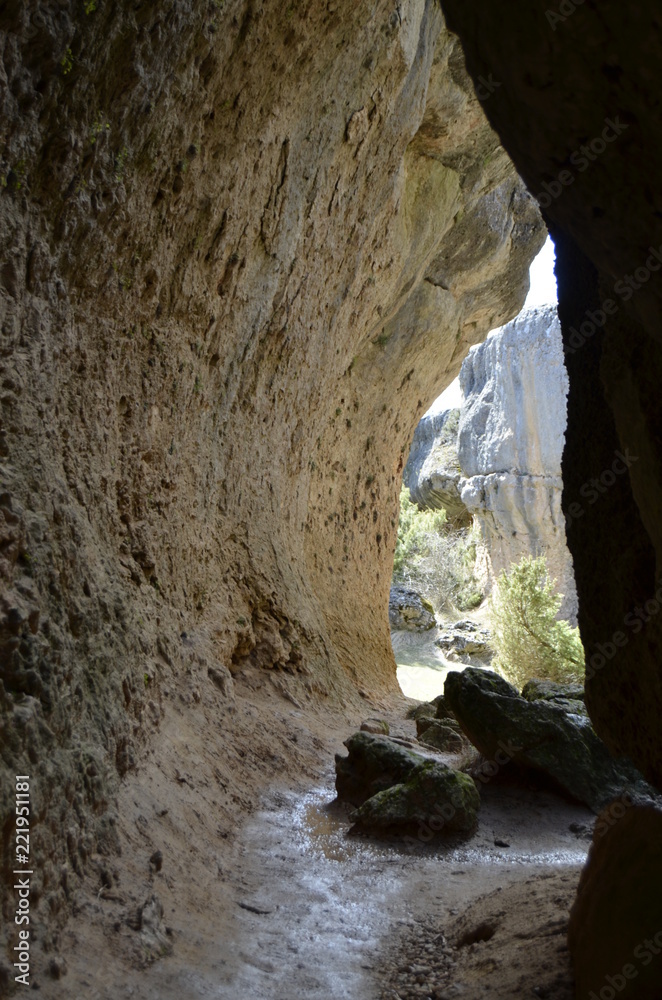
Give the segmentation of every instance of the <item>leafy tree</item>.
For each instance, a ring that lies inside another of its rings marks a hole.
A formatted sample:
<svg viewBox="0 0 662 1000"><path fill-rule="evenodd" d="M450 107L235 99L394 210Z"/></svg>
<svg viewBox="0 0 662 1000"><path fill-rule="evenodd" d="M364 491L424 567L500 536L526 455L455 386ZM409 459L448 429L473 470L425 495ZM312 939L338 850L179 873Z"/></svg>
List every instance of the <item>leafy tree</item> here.
<svg viewBox="0 0 662 1000"><path fill-rule="evenodd" d="M526 557L499 576L490 600L492 643L496 655L492 665L520 689L531 678L544 678L559 682L584 682L584 652L578 629L556 619L563 597L555 591L555 582L549 578L545 556L536 558Z"/></svg>

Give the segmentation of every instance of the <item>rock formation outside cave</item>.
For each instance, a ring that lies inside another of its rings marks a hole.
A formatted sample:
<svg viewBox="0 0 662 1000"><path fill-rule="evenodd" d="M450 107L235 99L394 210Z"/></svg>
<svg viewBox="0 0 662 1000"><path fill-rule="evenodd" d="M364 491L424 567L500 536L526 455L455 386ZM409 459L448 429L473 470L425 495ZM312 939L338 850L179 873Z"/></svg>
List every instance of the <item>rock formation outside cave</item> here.
<svg viewBox="0 0 662 1000"><path fill-rule="evenodd" d="M472 349L463 364L456 388L443 393L417 426L402 479L418 509L444 511L446 523L425 559L414 547L409 564L397 562L391 601L400 604L400 612L391 614L392 639L404 693L440 694L448 661L464 663L489 662L489 595L499 574L526 556L544 556L550 574L563 598L558 617L576 625L577 601L572 562L565 539L565 519L561 506L561 462L566 424L567 375L565 370L553 272L553 245L550 240L532 266L532 285L524 310L510 324L491 332L484 344ZM429 600L443 634L434 625L429 612L415 613L421 598ZM468 582L454 590L448 577L463 570ZM583 503L594 502L599 495L593 489ZM409 600L401 592L403 585L409 585Z"/></svg>

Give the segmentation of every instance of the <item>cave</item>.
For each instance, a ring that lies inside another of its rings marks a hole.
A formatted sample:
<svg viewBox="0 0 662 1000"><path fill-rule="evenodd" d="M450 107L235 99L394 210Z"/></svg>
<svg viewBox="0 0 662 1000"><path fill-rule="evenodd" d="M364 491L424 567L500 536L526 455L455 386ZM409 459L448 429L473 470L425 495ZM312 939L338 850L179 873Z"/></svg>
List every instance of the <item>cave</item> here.
<svg viewBox="0 0 662 1000"><path fill-rule="evenodd" d="M204 996L242 950L229 911L237 907L257 920L270 909L242 896L244 826L271 787L304 787L365 715L402 709L387 624L400 482L415 425L437 395L456 377L469 348L518 313L526 296L529 266L550 231L556 247L559 306L570 386L563 477L566 514L584 483L610 467L616 450L633 457L626 477L567 531L579 598L579 626L587 655L586 702L594 729L614 754L627 754L654 787L661 789L660 714L662 425L658 390L662 216L654 174L660 129L658 87L661 15L651 2L628 8L611 0L490 2L193 0L178 3L6 0L0 6L0 227L0 717L3 920L0 990L17 988L14 950L29 956L30 980L45 997ZM577 891L567 931L577 999L591 996L660 1000L662 909L661 811L655 804L634 802L619 822L604 817ZM498 942L497 916L482 914L458 936L467 951ZM17 862L18 827L30 833L29 850ZM15 881L30 860L28 895Z"/></svg>

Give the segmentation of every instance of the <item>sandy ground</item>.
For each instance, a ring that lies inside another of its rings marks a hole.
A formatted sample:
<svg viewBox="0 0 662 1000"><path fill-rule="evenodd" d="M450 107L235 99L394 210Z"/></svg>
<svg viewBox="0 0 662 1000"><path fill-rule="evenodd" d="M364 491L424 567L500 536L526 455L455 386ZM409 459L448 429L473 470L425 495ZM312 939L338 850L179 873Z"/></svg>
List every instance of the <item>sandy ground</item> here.
<svg viewBox="0 0 662 1000"><path fill-rule="evenodd" d="M571 1000L565 934L568 912L588 844L592 815L545 790L508 783L508 774L481 788L482 806L479 830L468 844L405 846L349 836L346 810L334 804L333 755L359 722L295 705L282 677L277 684L255 674L238 682L236 711L218 716L218 704L201 702L196 723L173 703L147 758L122 788L122 857L94 860L75 916L62 935L59 951L69 970L58 982L38 967L36 976L43 998L167 1000L250 997L260 1000L370 1000L424 997L508 998L534 996ZM365 715L389 716L393 731L412 738L415 731L404 702L366 706ZM150 902L141 930L136 911Z"/></svg>

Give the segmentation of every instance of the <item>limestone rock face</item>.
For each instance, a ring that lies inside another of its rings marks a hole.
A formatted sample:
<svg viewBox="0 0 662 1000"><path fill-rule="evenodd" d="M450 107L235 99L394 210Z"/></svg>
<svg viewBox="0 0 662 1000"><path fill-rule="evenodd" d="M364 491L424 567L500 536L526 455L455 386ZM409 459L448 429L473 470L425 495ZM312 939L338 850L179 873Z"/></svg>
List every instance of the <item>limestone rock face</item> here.
<svg viewBox="0 0 662 1000"><path fill-rule="evenodd" d="M403 478L404 485L409 488L411 499L423 509L445 509L450 524L455 527L468 526L471 522L471 516L461 498L459 486L461 474L457 451L457 432L460 409L449 409L426 414L417 425Z"/></svg>
<svg viewBox="0 0 662 1000"><path fill-rule="evenodd" d="M561 465L566 419L567 376L564 365L559 319L554 308L530 309L490 336L486 342L471 351L462 366L460 380L465 399L461 414L458 435L458 456L465 478L460 481L461 499L480 524L491 579L526 555L545 555L550 573L564 597L560 615L576 624L577 604L572 562L565 540L565 521L561 505L562 493Z"/></svg>
<svg viewBox="0 0 662 1000"><path fill-rule="evenodd" d="M662 563L662 482L660 317L662 313L662 215L647 183L648 165L659 158L662 145L657 88L650 83L662 58L662 43L655 25L659 8L649 0L628 9L614 0L575 6L515 0L506 7L487 0L442 0L449 24L460 33L474 80L493 79L500 84L483 106L531 190L541 196L556 248L559 304L569 376L568 423L563 461L564 508L572 519L567 531L579 598L579 624L587 656L586 704L595 729L615 754L628 754L652 782L662 789L662 745L659 736L662 707L662 624L659 568ZM622 849L605 836L605 869L612 851L611 901L585 923L587 934L572 937L579 998L589 990L611 992L605 976L621 969L647 932L632 916L641 914L656 934L660 926L660 821L637 812L624 822ZM590 507L582 503L585 485L609 473L618 450L638 458ZM635 997L659 996L659 968L647 953L650 987L637 977L629 988ZM588 140L603 151L580 171L575 154ZM630 879L621 858L641 865L638 880ZM558 197L557 177L567 166L571 181ZM573 516L573 504L583 506L583 516ZM614 635L625 645L607 647Z"/></svg>
<svg viewBox="0 0 662 1000"><path fill-rule="evenodd" d="M9 838L14 774L38 769L33 819L49 836L36 838L34 864L50 889L42 895L50 924L66 912L86 857L117 848L116 789L152 737L173 679L181 678L221 716L232 703L228 671L285 670L299 680L300 697L359 704L358 687L397 691L387 614L401 476L414 425L439 392L454 378L470 345L517 312L526 294L528 266L543 240L540 214L488 124L437 0L337 0L332 4L283 5L275 0L182 0L168 9L122 2L92 5L9 0L2 10L0 88L3 135L0 153L0 408L0 638L2 738L1 828Z"/></svg>

